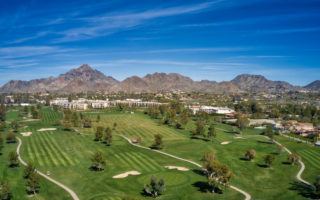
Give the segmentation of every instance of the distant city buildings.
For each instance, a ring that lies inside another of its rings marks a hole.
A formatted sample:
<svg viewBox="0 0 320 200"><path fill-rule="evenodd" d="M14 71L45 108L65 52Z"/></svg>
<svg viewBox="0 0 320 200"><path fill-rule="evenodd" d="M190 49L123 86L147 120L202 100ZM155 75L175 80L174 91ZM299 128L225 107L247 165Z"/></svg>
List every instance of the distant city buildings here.
<svg viewBox="0 0 320 200"><path fill-rule="evenodd" d="M235 111L234 110L227 107L220 107L204 106L195 105L193 106L189 106L189 109L195 114L200 111L205 112L209 114L213 114L230 115L234 115L235 113Z"/></svg>
<svg viewBox="0 0 320 200"><path fill-rule="evenodd" d="M87 110L88 108L101 109L110 107L114 107L120 105L122 105L130 107L146 107L159 106L165 103L154 102L152 101L143 101L140 99L131 99L119 100L109 101L108 99L104 100L90 100L82 98L76 99L78 100L72 100L70 103L67 98L57 98L55 99L50 101L50 105L53 106L53 105L58 106L64 108L66 108L78 110Z"/></svg>

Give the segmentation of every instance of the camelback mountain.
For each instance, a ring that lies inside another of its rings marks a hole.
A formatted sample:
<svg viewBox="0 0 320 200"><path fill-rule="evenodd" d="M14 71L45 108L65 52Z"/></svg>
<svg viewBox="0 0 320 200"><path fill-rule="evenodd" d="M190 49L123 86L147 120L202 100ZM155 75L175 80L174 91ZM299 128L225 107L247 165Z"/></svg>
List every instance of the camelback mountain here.
<svg viewBox="0 0 320 200"><path fill-rule="evenodd" d="M0 87L0 92L5 93L30 93L45 92L68 93L93 92L99 91L104 92L125 92L129 93L150 92L179 91L191 92L195 91L200 92L225 93L256 92L280 92L295 91L304 89L311 90L319 90L320 81L316 81L304 87L295 86L283 81L271 81L260 75L255 75L245 74L239 75L232 80L220 82L205 80L199 81L195 81L190 78L177 73L158 73L148 74L143 77L133 76L129 77L122 81L119 81L112 77L108 76L97 70L92 68L89 65L85 64L77 68L55 77L36 79L28 81L16 80L12 80Z"/></svg>

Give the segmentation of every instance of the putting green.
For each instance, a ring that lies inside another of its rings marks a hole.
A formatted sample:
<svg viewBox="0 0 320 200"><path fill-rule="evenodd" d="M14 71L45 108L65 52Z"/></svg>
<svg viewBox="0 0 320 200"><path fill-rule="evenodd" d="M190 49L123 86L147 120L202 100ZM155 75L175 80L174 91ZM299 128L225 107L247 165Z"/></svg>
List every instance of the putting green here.
<svg viewBox="0 0 320 200"><path fill-rule="evenodd" d="M166 181L165 182L166 186L177 186L182 184L186 184L189 180L188 176L184 174L186 172L163 172L159 173L144 175L140 175L137 179L140 184L145 184L149 182L150 182L151 177L154 176L158 178L158 179L162 179Z"/></svg>

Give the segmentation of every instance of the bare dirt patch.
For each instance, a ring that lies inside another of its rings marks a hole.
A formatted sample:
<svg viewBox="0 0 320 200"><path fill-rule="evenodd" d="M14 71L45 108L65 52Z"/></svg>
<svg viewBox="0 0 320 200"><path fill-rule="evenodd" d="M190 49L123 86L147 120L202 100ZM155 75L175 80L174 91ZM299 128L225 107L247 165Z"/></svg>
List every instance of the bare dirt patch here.
<svg viewBox="0 0 320 200"><path fill-rule="evenodd" d="M136 176L142 174L140 172L136 171L129 171L127 172L113 176L112 178L116 179L125 178L129 176L130 175Z"/></svg>

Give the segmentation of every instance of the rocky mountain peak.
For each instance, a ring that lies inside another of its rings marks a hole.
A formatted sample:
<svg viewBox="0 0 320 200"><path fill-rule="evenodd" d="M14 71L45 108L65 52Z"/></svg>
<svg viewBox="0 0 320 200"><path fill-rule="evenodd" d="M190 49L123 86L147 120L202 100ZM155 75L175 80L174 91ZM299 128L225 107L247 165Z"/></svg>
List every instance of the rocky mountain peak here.
<svg viewBox="0 0 320 200"><path fill-rule="evenodd" d="M306 89L318 91L320 91L320 80L315 80L317 81L314 81L304 87Z"/></svg>
<svg viewBox="0 0 320 200"><path fill-rule="evenodd" d="M71 70L66 73L59 76L60 77L68 80L75 79L79 79L88 81L93 80L102 79L106 79L107 77L101 72L92 68L89 65L85 64L84 64L79 67Z"/></svg>

